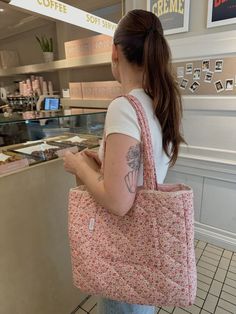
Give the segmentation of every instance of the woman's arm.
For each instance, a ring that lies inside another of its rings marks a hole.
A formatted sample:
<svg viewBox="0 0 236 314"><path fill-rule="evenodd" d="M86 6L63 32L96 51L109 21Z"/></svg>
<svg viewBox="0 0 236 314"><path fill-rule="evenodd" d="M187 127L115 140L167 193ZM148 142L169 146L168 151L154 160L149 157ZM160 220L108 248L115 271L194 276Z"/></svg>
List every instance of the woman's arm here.
<svg viewBox="0 0 236 314"><path fill-rule="evenodd" d="M97 164L99 167L100 169L101 167L101 162L98 156L98 152L93 150L89 150L85 149L84 152L87 156L93 159L94 159L94 160ZM80 178L76 176L76 185L79 186L83 184L83 183L80 179Z"/></svg>
<svg viewBox="0 0 236 314"><path fill-rule="evenodd" d="M140 166L140 142L129 136L117 133L108 135L106 142L106 148L104 164L104 171L103 175L101 174L98 166L94 161L83 152L77 156L71 155L71 154L65 158L65 168L71 172L75 171L76 176L83 182L94 197L96 201L116 215L122 216L126 214L132 206L133 204L136 193L138 171ZM72 166L68 164L73 164Z"/></svg>

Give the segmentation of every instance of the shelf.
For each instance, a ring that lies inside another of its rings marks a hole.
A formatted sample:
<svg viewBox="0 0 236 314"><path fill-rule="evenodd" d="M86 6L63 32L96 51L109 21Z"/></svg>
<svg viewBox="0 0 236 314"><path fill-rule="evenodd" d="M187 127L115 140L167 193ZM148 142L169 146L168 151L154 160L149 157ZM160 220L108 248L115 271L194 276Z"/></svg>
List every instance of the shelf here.
<svg viewBox="0 0 236 314"><path fill-rule="evenodd" d="M31 74L49 72L77 68L91 67L98 66L110 65L111 60L111 56L110 52L105 54L101 54L81 57L80 58L66 59L45 63L29 65L22 66L11 68L4 70L0 70L0 77L8 77L13 75L26 74Z"/></svg>
<svg viewBox="0 0 236 314"><path fill-rule="evenodd" d="M62 98L61 100L61 104L63 107L86 108L107 109L112 100L81 100L66 98Z"/></svg>

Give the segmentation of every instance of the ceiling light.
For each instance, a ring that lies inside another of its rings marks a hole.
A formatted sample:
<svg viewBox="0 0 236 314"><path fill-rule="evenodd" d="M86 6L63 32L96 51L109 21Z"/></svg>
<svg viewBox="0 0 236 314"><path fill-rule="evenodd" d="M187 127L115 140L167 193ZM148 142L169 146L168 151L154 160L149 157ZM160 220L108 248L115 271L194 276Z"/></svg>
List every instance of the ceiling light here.
<svg viewBox="0 0 236 314"><path fill-rule="evenodd" d="M0 12L4 12L4 9L2 8L0 8Z"/></svg>

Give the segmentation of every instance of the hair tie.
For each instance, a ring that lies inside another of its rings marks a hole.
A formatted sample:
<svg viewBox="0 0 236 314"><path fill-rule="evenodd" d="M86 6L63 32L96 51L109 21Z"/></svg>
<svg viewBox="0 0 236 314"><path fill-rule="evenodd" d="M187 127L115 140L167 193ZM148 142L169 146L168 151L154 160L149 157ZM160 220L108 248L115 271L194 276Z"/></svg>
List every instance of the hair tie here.
<svg viewBox="0 0 236 314"><path fill-rule="evenodd" d="M149 28L146 30L146 35L149 35L152 31L154 33L158 33L158 30L153 26Z"/></svg>

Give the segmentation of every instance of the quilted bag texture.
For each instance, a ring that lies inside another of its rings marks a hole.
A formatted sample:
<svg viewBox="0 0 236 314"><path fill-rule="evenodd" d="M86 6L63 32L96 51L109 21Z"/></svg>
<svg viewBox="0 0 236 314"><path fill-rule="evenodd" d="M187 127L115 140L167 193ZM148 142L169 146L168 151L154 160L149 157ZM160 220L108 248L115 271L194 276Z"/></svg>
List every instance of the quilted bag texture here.
<svg viewBox="0 0 236 314"><path fill-rule="evenodd" d="M127 98L136 111L142 133L142 139L144 170L144 184L142 188L138 189L133 207L124 217L114 215L98 204L84 186L80 186L69 191L69 215L68 219L73 277L74 285L83 291L95 295L100 295L107 298L123 302L161 306L188 306L194 303L196 292L196 269L194 247L194 225L193 202L193 192L191 188L182 184L157 184L154 163L150 132L145 114L140 103L135 97L128 94Z"/></svg>

